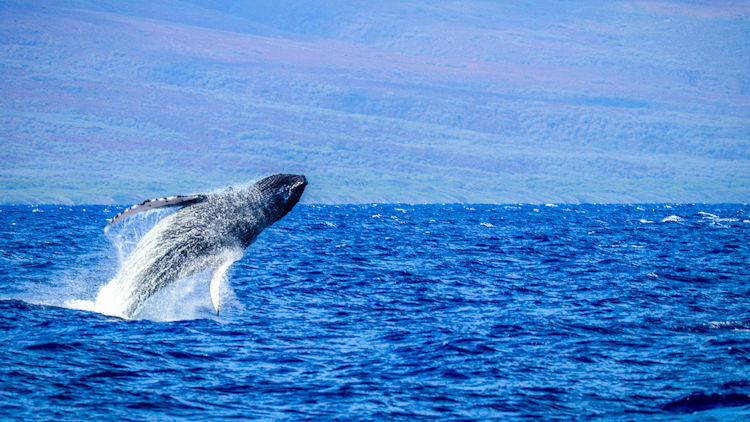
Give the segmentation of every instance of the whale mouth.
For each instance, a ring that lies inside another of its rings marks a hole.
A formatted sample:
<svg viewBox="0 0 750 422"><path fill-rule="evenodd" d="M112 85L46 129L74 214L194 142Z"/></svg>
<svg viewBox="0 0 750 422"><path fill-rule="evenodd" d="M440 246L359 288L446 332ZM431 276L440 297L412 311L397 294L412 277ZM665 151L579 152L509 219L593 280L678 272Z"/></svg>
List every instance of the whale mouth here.
<svg viewBox="0 0 750 422"><path fill-rule="evenodd" d="M280 189L279 192L282 196L283 203L281 213L273 221L277 221L286 215L298 202L307 185L307 181L304 175L292 175L290 183Z"/></svg>
<svg viewBox="0 0 750 422"><path fill-rule="evenodd" d="M291 185L290 190L290 197L287 202L290 210L298 201L307 185L307 181L305 176L298 176L298 179ZM293 203L289 204L290 203L293 199Z"/></svg>
<svg viewBox="0 0 750 422"><path fill-rule="evenodd" d="M307 179L303 176L292 176L295 178L293 182L279 188L277 193L285 195L287 199L292 198L296 195L301 195L302 191L303 191L307 184Z"/></svg>
<svg viewBox="0 0 750 422"><path fill-rule="evenodd" d="M293 192L297 190L300 186L303 191L306 186L307 186L307 182L306 177L302 175L299 180L298 180L290 187Z"/></svg>

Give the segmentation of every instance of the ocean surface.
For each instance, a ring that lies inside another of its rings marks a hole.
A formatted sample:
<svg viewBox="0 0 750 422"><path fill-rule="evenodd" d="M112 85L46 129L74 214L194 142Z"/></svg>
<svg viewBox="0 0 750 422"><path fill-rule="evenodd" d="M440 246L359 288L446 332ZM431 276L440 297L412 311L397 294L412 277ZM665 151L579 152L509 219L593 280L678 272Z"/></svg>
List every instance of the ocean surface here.
<svg viewBox="0 0 750 422"><path fill-rule="evenodd" d="M746 205L427 205L381 204L352 206L298 205L289 215L265 231L230 268L221 290L222 310L217 316L210 302L207 272L182 280L153 296L137 319L129 320L80 309L112 278L136 241L167 212L150 211L106 232L104 226L122 207L84 206L0 206L0 419L45 420L201 420L241 419L386 420L591 419L640 420L750 420L750 208Z"/></svg>

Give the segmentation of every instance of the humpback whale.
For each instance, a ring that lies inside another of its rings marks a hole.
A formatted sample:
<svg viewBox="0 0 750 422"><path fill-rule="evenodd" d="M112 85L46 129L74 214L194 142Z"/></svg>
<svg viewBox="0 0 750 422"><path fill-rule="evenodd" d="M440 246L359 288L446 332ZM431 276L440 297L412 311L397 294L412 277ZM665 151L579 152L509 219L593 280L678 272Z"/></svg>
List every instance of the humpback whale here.
<svg viewBox="0 0 750 422"><path fill-rule="evenodd" d="M215 194L175 196L144 201L125 210L109 221L108 227L136 213L157 208L178 206L182 208L158 222L139 242L123 264L115 278L100 290L96 299L96 304L107 303L107 313L133 318L142 308L145 301L155 293L174 281L213 268L209 289L212 302L217 314L219 310L219 285L228 267L242 256L243 251L252 243L261 231L287 214L299 200L307 184L306 178L301 175L277 174L265 178L250 186L238 189L230 188Z"/></svg>

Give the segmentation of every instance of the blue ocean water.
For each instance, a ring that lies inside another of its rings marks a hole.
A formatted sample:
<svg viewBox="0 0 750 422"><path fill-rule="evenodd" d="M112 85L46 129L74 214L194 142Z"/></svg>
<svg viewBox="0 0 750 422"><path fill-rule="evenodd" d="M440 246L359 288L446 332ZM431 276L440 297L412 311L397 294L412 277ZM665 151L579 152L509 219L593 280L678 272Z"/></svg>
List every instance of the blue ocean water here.
<svg viewBox="0 0 750 422"><path fill-rule="evenodd" d="M265 231L230 269L222 293L223 308L219 316L213 313L205 274L183 281L152 298L142 319L130 320L74 309L76 301L90 300L116 273L120 261L141 234L165 214L154 211L111 233L102 229L120 207L2 206L0 215L0 418L73 420L110 418L123 420L270 419L505 419L554 418L742 420L750 417L750 209L745 205L532 205L377 205L349 206L298 205L289 215Z"/></svg>

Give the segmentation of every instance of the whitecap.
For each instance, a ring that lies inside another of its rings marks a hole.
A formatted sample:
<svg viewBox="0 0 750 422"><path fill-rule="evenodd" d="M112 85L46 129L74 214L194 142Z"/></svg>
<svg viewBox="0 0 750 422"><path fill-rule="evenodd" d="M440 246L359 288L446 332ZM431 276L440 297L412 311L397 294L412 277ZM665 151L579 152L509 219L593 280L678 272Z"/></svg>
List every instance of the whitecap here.
<svg viewBox="0 0 750 422"><path fill-rule="evenodd" d="M662 222L681 222L685 220L683 218L676 215L670 215L662 220Z"/></svg>
<svg viewBox="0 0 750 422"><path fill-rule="evenodd" d="M716 219L719 217L716 215L711 213L703 212L702 211L697 213L698 215L702 215L705 218Z"/></svg>
<svg viewBox="0 0 750 422"><path fill-rule="evenodd" d="M728 329L733 331L737 331L746 332L750 331L750 327L747 323L740 321L732 320L727 321L711 321L706 325L711 328L716 329Z"/></svg>

